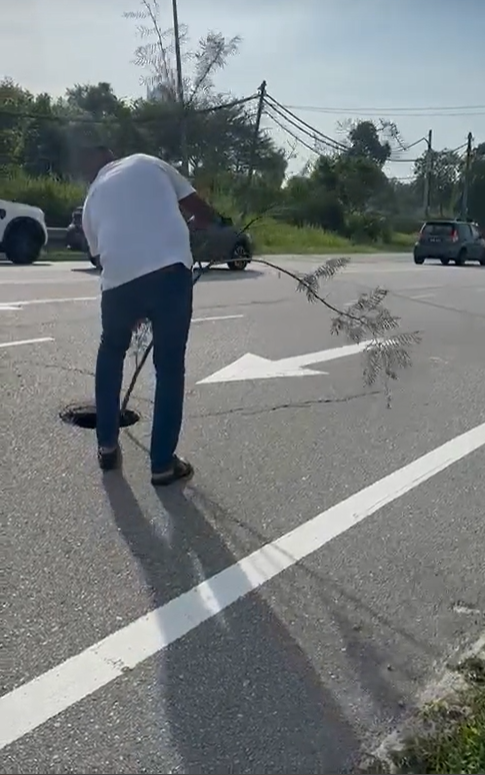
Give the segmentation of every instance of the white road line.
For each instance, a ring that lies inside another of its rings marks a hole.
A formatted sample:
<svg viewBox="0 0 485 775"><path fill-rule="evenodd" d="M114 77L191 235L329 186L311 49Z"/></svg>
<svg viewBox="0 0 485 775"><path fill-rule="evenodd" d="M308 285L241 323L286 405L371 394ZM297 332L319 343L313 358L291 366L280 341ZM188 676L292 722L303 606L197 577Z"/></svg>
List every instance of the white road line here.
<svg viewBox="0 0 485 775"><path fill-rule="evenodd" d="M66 279L51 277L50 278L28 279L8 279L0 278L0 287L11 285L63 285L85 283L93 283L93 277L74 277Z"/></svg>
<svg viewBox="0 0 485 775"><path fill-rule="evenodd" d="M222 611L393 501L485 445L485 422L469 431L451 440L318 515L171 601L143 616L46 672L0 698L1 737L0 747L4 748L135 667L148 658L167 647Z"/></svg>
<svg viewBox="0 0 485 775"><path fill-rule="evenodd" d="M194 323L205 322L234 319L239 319L245 316L241 314L236 314L234 315L215 316L211 317L193 318L192 322Z"/></svg>
<svg viewBox="0 0 485 775"><path fill-rule="evenodd" d="M425 293L423 294L419 294L408 297L413 300L418 300L425 299L434 298L436 294L434 293Z"/></svg>
<svg viewBox="0 0 485 775"><path fill-rule="evenodd" d="M46 342L50 342L54 341L54 337L40 337L42 338L37 338L24 340L20 340L9 342L4 343L0 343L0 348L7 348L29 344L39 343Z"/></svg>
<svg viewBox="0 0 485 775"><path fill-rule="evenodd" d="M45 304L62 303L81 302L94 301L100 298L97 296L87 296L85 297L55 298L23 300L21 301L4 302L7 304L19 307L24 307L34 305ZM3 303L1 301L0 308Z"/></svg>
<svg viewBox="0 0 485 775"><path fill-rule="evenodd" d="M53 298L41 299L36 299L16 301L0 302L0 311L6 310L15 311L28 306L35 305L59 303L86 302L99 300L101 296L87 296L85 297ZM241 314L212 316L197 318L193 318L192 323L208 322L222 320L239 319L245 316Z"/></svg>

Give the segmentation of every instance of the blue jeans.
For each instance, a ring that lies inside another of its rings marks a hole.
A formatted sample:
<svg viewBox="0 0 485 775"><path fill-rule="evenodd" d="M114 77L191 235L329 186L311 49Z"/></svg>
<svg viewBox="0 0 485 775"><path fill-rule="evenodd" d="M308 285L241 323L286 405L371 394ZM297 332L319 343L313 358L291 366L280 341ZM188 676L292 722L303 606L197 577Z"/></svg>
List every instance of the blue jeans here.
<svg viewBox="0 0 485 775"><path fill-rule="evenodd" d="M97 439L99 447L112 448L117 444L119 431L120 397L125 356L130 345L134 326L140 319L148 319L151 323L154 343L153 360L156 376L156 384L151 443L151 465L153 473L161 472L170 467L178 442L182 423L185 375L185 354L192 313L192 299L193 295L192 272L182 264L178 263L143 276L132 281L102 293L101 304L102 332L96 364L95 391L97 414Z"/></svg>

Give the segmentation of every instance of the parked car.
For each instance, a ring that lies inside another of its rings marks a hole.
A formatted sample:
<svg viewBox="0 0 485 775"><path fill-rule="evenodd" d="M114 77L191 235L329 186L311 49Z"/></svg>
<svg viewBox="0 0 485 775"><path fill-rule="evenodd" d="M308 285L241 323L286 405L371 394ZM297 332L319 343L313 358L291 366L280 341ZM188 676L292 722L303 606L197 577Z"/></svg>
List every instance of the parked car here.
<svg viewBox="0 0 485 775"><path fill-rule="evenodd" d="M449 219L442 219L438 220L429 220L424 223L414 247L414 263L423 264L426 259L439 259L443 265L448 265L451 260L458 266L464 265L466 261L476 261L485 267L485 238L477 224L468 221Z"/></svg>
<svg viewBox="0 0 485 775"><path fill-rule="evenodd" d="M48 236L44 212L39 208L26 204L4 200L0 200L0 253L4 253L12 263L22 265L32 264L37 260L48 241Z"/></svg>
<svg viewBox="0 0 485 775"><path fill-rule="evenodd" d="M253 249L251 237L247 232L239 233L231 219L218 214L218 218L209 228L201 229L196 228L193 219L188 221L190 233L192 252L195 262L204 264L209 262L226 263L232 271L243 271L252 259ZM82 227L82 207L77 207L74 211L66 233L66 246L70 249L83 252L87 254L91 263L99 268L97 259L89 255L89 251Z"/></svg>

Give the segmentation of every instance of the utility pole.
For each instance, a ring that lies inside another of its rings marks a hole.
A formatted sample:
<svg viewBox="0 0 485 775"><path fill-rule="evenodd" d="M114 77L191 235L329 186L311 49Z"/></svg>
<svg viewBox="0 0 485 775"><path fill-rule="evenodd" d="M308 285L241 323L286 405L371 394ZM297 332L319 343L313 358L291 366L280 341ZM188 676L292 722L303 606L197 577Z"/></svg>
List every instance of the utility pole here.
<svg viewBox="0 0 485 775"><path fill-rule="evenodd" d="M427 147L425 163L424 192L423 206L425 219L429 218L430 202L430 184L432 165L432 130L430 129L428 133L427 142Z"/></svg>
<svg viewBox="0 0 485 775"><path fill-rule="evenodd" d="M468 197L471 165L472 153L472 147L473 137L471 132L469 132L467 138L467 144L465 164L464 181L462 198L461 217L462 220L466 220L468 216Z"/></svg>
<svg viewBox="0 0 485 775"><path fill-rule="evenodd" d="M242 215L242 218L245 219L249 205L249 198L253 177L259 138L260 128L266 93L267 83L263 81L258 90L259 95L257 112L250 152L248 172L246 187L246 194L244 200L244 207Z"/></svg>
<svg viewBox="0 0 485 775"><path fill-rule="evenodd" d="M175 51L177 78L177 93L179 105L181 113L180 118L180 137L182 161L182 173L187 177L189 173L189 167L187 141L187 117L185 109L185 104L183 82L182 62L181 55L177 0L172 0L173 22Z"/></svg>

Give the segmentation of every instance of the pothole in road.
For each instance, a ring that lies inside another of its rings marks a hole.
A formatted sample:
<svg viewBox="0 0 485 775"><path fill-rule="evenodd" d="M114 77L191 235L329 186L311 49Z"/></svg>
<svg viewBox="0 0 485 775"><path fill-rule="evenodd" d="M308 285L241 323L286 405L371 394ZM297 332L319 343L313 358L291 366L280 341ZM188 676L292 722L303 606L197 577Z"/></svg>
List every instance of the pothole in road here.
<svg viewBox="0 0 485 775"><path fill-rule="evenodd" d="M64 408L60 413L60 417L62 421L68 424L87 429L95 429L97 424L96 405L87 403L85 404L72 404ZM120 428L128 427L137 423L140 419L140 415L134 410L126 409L120 416Z"/></svg>

